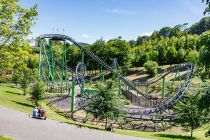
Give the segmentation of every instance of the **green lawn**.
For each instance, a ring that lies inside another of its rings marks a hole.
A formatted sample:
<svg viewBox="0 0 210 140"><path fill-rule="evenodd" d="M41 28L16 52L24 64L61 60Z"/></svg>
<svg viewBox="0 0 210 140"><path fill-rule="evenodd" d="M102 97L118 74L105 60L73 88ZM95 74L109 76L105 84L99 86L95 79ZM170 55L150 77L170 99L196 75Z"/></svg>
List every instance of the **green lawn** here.
<svg viewBox="0 0 210 140"><path fill-rule="evenodd" d="M11 140L13 139L2 137L4 136L0 136L0 140Z"/></svg>
<svg viewBox="0 0 210 140"><path fill-rule="evenodd" d="M32 109L33 105L32 106L31 102L27 101L27 96L22 95L22 91L16 88L11 87L4 85L0 85L0 105L10 108L12 108L23 112L30 113ZM162 140L171 140L175 139L177 140L192 139L186 136L190 135L189 134L189 132L184 132L180 137L180 133L176 132L171 133L167 132L143 132L127 130L115 129L114 133L135 136L137 137L150 138ZM46 103L42 102L42 106L47 112L48 118L71 124L74 124L90 128L103 130L103 127L97 126L95 125L85 124L73 121L64 117L57 112L53 109L46 105ZM204 133L210 128L210 126L205 126L196 130L195 129L194 135L196 140L206 140L208 139L204 137ZM0 140L7 140L9 139L5 139L0 136Z"/></svg>
<svg viewBox="0 0 210 140"><path fill-rule="evenodd" d="M148 138L162 140L192 140L190 139L197 140L210 140L210 138L206 138L204 135L206 131L207 132L210 127L206 125L202 127L196 130L195 129L193 136L195 137L191 138L189 137L190 133L191 132L182 132L182 134L181 134L177 132L170 133L168 132L142 132L130 130L116 130L116 133L127 135L131 135L132 136Z"/></svg>

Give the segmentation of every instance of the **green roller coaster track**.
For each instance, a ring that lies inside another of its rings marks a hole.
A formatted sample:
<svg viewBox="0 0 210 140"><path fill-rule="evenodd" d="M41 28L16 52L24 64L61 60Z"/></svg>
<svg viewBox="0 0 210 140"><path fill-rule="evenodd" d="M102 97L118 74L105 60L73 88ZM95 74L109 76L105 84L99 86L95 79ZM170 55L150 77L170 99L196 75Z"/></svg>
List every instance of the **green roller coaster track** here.
<svg viewBox="0 0 210 140"><path fill-rule="evenodd" d="M190 85L190 81L192 76L194 72L194 66L190 63L186 63L178 65L177 66L167 70L167 71L151 80L133 83L126 79L122 74L118 74L115 68L109 65L97 56L75 41L70 37L64 35L58 34L47 34L38 37L38 46L40 51L39 56L39 75L47 85L50 92L56 91L62 94L66 94L71 95L71 112L75 111L78 107L82 109L82 106L76 106L77 100L83 101L87 101L84 95L90 93L85 86L86 82L90 82L91 80L100 81L105 81L105 77L109 77L110 74L116 75L118 78L118 94L123 94L129 99L133 98L135 93L135 98L140 100L141 104L144 100L150 104L158 99L149 93L149 87L153 84L161 81L162 88L161 95L163 99L159 104L144 108L136 108L128 107L122 108L128 112L130 118L142 118L142 115L146 115L150 114L164 111L177 102L183 97L184 91ZM67 42L71 43L80 49L82 53L81 58L77 66L70 68L67 65ZM82 70L86 69L86 61L85 56L87 56L91 59L95 61L99 67L99 71L97 71L92 76L90 71L89 74L90 80L88 81L87 77L87 71L79 73L78 66ZM63 42L62 51L62 59L61 63L55 60L52 45L54 40L58 41ZM166 86L167 86L165 77L174 72L176 73L170 84L170 88L174 86L176 80L178 79L180 82L179 88L177 88L175 92L169 90L166 98ZM184 78L184 82L181 78L180 69L184 69L187 71ZM137 87L143 85L146 87L144 91ZM77 85L78 85L80 89L80 93L75 92ZM78 97L79 94L82 97Z"/></svg>

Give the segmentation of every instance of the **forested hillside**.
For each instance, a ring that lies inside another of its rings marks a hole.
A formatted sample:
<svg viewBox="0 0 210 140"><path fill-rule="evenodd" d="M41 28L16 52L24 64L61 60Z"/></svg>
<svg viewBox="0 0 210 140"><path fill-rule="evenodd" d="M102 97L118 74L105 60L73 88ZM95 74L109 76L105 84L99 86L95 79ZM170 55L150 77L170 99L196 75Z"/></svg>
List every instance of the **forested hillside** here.
<svg viewBox="0 0 210 140"><path fill-rule="evenodd" d="M142 66L146 62L150 60L158 62L159 65L170 64L176 64L186 62L191 62L195 63L202 49L202 46L209 46L209 41L203 43L202 39L205 38L207 39L210 35L210 16L203 18L198 22L192 25L191 27L187 28L188 23L181 24L174 27L162 27L159 31L155 31L149 36L140 36L135 40L126 41L119 37L115 39L112 39L106 42L102 39L97 40L96 42L90 45L85 46L94 53L99 56L108 63L111 65L113 58L117 58L119 65L124 68L137 67ZM68 50L69 51L68 56L69 60L74 58L73 63L81 57L81 53L79 49L70 47ZM75 65L74 63L69 65Z"/></svg>

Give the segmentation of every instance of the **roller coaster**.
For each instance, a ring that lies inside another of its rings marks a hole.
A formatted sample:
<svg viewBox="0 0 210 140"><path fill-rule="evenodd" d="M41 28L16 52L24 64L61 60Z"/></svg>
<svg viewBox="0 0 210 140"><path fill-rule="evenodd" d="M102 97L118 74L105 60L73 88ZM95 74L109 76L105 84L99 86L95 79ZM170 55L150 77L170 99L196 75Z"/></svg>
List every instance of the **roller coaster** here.
<svg viewBox="0 0 210 140"><path fill-rule="evenodd" d="M80 44L70 37L65 35L57 34L46 34L40 36L37 38L38 42L37 44L39 48L39 74L42 79L46 84L49 92L59 92L63 94L67 93L71 98L71 111L73 112L78 109L85 108L82 104L88 100L87 95L94 93L94 89L87 87L88 83L92 83L105 80L105 77L109 78L113 75L117 76L118 80L118 90L119 94L123 94L133 105L123 107L121 108L127 112L127 117L136 120L142 119L149 120L173 121L173 114L167 113L162 112L166 112L184 96L184 91L189 87L192 76L194 72L194 65L191 63L186 63L180 64L166 70L161 74L151 79L147 80L141 80L131 81L127 79L124 75L118 73L116 69L117 65L116 59L114 59L113 64L108 64L99 57ZM72 47L76 47L80 49L81 53L81 58L75 66L71 67L67 66L67 42ZM55 59L55 53L53 49L53 42L58 41L63 43L62 49L60 47L60 51L61 59ZM161 84L161 90L158 92L162 94L160 99L156 94L159 93L153 93ZM91 70L90 65L92 63L100 69L98 70ZM161 113L165 114L160 118L157 117L157 113ZM153 87L153 91L149 91L149 87ZM166 81L166 77L171 80Z"/></svg>

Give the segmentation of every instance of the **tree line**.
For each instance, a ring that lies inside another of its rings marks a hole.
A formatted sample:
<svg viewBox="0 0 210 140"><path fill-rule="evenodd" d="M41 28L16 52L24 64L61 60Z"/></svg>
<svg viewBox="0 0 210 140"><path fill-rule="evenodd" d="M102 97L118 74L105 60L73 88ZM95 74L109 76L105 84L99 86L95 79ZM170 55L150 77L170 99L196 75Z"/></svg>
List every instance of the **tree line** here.
<svg viewBox="0 0 210 140"><path fill-rule="evenodd" d="M200 66L201 72L209 76L209 50L210 20L208 16L203 18L198 22L194 24L189 28L187 28L187 23L181 24L174 27L162 27L159 31L155 31L149 36L140 36L135 40L126 41L119 37L105 42L102 38L91 44L81 44L109 64L112 64L113 58L117 58L120 67L125 70L132 67L138 67L143 66L144 63L148 61L156 61L159 65L170 64L174 64L188 62L198 63ZM34 71L36 68L38 63L37 56L29 46L29 40L25 39L31 32L29 28L33 26L38 15L37 9L37 5L29 9L23 8L14 0L3 0L1 4L1 14L0 29L0 39L1 37L0 46L0 75L12 74L16 80L16 78L20 79L24 75L32 75L30 71ZM69 67L75 67L78 62L81 61L82 53L77 47L67 44L67 62ZM61 62L62 46L62 42L54 42L55 45L54 50L54 55L57 61ZM98 69L99 65L87 56L85 56L85 63L88 65L89 69ZM8 10L11 8L17 10ZM17 20L16 22L11 22ZM208 13L207 9L206 13Z"/></svg>
<svg viewBox="0 0 210 140"><path fill-rule="evenodd" d="M174 27L162 27L159 31L155 31L149 36L139 36L136 40L132 40L128 41L124 40L120 37L110 40L106 42L102 38L91 44L82 45L111 65L114 58L117 58L120 67L125 70L132 67L141 67L145 62L150 61L156 61L160 65L173 64L177 64L187 62L197 63L200 60L197 58L202 58L202 60L210 60L208 56L203 54L204 52L208 52L208 47L210 43L208 39L210 35L210 17L204 17L198 22L194 24L189 28L186 28L187 22L182 25L177 25ZM71 46L73 45L68 45L67 50L67 59L69 67L74 67L81 59L81 51L76 47ZM85 62L90 69L95 69L99 68L98 64L86 56L85 58ZM205 67L205 71L208 71L209 67L208 61L204 62L207 67Z"/></svg>

